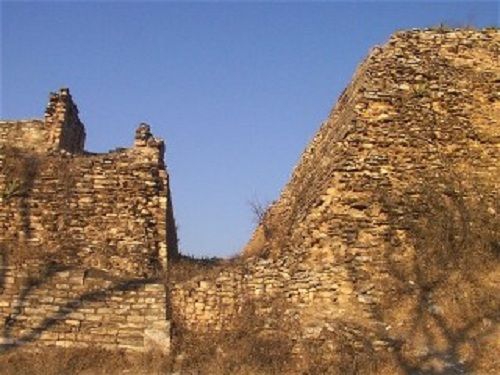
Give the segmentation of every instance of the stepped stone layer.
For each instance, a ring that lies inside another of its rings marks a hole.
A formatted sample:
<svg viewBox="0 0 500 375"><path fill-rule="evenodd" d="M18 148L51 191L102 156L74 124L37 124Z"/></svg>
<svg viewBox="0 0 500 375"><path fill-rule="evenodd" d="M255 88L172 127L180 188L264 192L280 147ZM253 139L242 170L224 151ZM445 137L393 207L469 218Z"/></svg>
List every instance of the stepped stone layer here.
<svg viewBox="0 0 500 375"><path fill-rule="evenodd" d="M66 88L52 95L43 120L0 121L0 329L4 346L20 345L26 342L61 345L79 344L88 345L93 343L144 350L149 336L145 334L153 328L167 347L169 335L166 308L166 290L159 278L168 267L168 259L177 253L177 242L167 175L163 159L164 143L152 136L148 125L141 124L137 130L133 147L104 154L94 154L83 151L85 130L78 116L78 110Z"/></svg>
<svg viewBox="0 0 500 375"><path fill-rule="evenodd" d="M460 280L462 262L471 262L475 256L467 242L483 229L494 238L483 247L491 250L498 241L498 195L500 180L500 96L500 71L498 63L500 36L498 30L428 30L395 33L386 45L373 49L302 156L281 196L269 209L244 251L246 258L209 279L199 276L172 286L172 304L176 319L195 330L217 330L232 325L244 305L253 299L267 314L272 301L278 299L289 316L298 318L302 328L295 335L320 338L326 331L338 332L339 322L354 341L397 352L401 362L416 357L421 364L434 358L434 354L456 358L454 350L482 337L499 337L497 319L500 272L495 254L489 252L483 257L494 260L476 266L482 273L481 284L466 281L452 287L453 280ZM430 249L440 243L454 245L455 253L431 253ZM473 285L489 296L486 302L472 301L470 295ZM432 238L431 233L439 235L456 227L464 229L443 238ZM464 306L485 307L471 317ZM486 333L477 327L484 323L492 328ZM464 294L456 297L456 287L463 288ZM474 327L474 334L463 327L469 324ZM474 218L481 213L481 226Z"/></svg>
<svg viewBox="0 0 500 375"><path fill-rule="evenodd" d="M35 276L31 267L4 267L4 285L0 302L0 318L2 322L2 344L5 348L30 344L63 347L91 347L96 345L108 349L120 348L125 350L146 351L158 349L168 351L170 343L170 325L166 309L166 295L164 285L153 280L114 278L94 270L65 267L54 268Z"/></svg>

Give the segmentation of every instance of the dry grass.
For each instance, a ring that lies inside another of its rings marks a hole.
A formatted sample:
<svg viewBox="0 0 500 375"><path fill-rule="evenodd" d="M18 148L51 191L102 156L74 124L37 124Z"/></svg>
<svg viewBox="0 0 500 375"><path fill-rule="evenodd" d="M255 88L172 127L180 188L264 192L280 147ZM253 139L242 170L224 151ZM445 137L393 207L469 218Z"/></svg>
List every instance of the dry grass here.
<svg viewBox="0 0 500 375"><path fill-rule="evenodd" d="M174 339L175 360L174 369L184 374L238 374L242 375L259 374L275 374L288 373L290 369L290 360L292 355L293 343L290 339L290 323L280 319L284 308L284 304L276 303L276 309L264 315L257 308L253 301L248 301L236 319L234 327L229 331L214 332L202 334L190 331L177 324Z"/></svg>
<svg viewBox="0 0 500 375"><path fill-rule="evenodd" d="M388 213L395 208L391 222L396 232L404 228L407 238L402 240L394 233L387 251L387 260L394 282L387 291L386 300L374 311L380 322L393 327L383 335L394 343L394 353L378 352L361 338L354 340L340 326L331 332L323 332L321 340L300 342L300 356L293 353L297 346L292 337L299 329L283 319L285 306L280 300L269 302L270 314L264 315L250 302L236 320L237 326L232 331L200 335L176 325L172 357L133 354L95 349L69 349L49 348L34 352L20 349L0 355L0 374L148 374L177 372L183 374L312 374L358 374L463 373L496 374L500 366L498 359L500 336L499 322L500 300L500 224L498 196L492 195L493 190L476 183L465 186L466 178L447 178L438 181L429 179L417 198L399 202L383 202ZM227 261L182 257L172 262L169 282L178 283L197 277L214 278L227 267L233 267L239 260ZM23 187L33 175L30 164L24 165L22 159L10 158L14 164L4 165L2 172L12 180L18 179ZM404 264L393 261L393 255L405 250L411 253ZM28 192L23 188L18 199ZM410 248L401 249L399 242Z"/></svg>
<svg viewBox="0 0 500 375"><path fill-rule="evenodd" d="M238 317L239 326L234 331L201 336L187 331L181 332L176 339L176 368L187 374L353 374L467 373L495 374L500 367L496 353L500 350L498 322L500 307L499 293L500 269L499 259L500 247L498 201L492 194L493 190L478 183L465 186L461 179L448 176L437 181L429 178L418 196L407 194L408 201L384 202L386 210L393 216L390 221L395 231L387 249L387 263L394 282L388 286L386 299L373 309L376 319L392 329L378 333L379 337L391 343L393 352L384 350L376 351L368 341L363 342L363 330L359 341L346 334L341 325L332 332L323 332L321 340L301 341L300 355L294 354L295 344L291 337L299 330L278 319L273 326L281 328L268 335L264 334L262 318L249 314ZM203 264L190 262L182 271L178 270L174 279L184 279L199 275L205 277L207 270ZM403 263L394 261L392 257L403 251L411 252ZM217 274L221 265L214 262L207 271ZM265 305L272 308L280 304L279 300ZM397 238L403 227L406 238Z"/></svg>
<svg viewBox="0 0 500 375"><path fill-rule="evenodd" d="M137 354L93 348L78 349L46 348L35 351L30 351L22 349L0 355L0 373L6 375L50 375L77 374L81 375L118 374L129 374L133 375L146 374L168 374L170 363L169 358L154 354Z"/></svg>
<svg viewBox="0 0 500 375"><path fill-rule="evenodd" d="M229 261L217 258L203 258L199 259L184 255L180 255L171 261L168 276L169 282L175 284L184 282L199 277L203 277L204 280L209 280L215 278L220 272L222 270L230 265L232 261Z"/></svg>
<svg viewBox="0 0 500 375"><path fill-rule="evenodd" d="M290 341L277 335L268 336L264 334L237 332L232 331L223 333L207 335L201 335L193 333L187 333L183 335L177 346L178 354L174 368L184 374L241 374L275 374L288 373L291 345Z"/></svg>
<svg viewBox="0 0 500 375"><path fill-rule="evenodd" d="M393 354L385 351L377 352L369 343L365 342L360 345L360 341L354 341L340 326L333 332L323 332L321 336L321 340L307 340L301 343L302 350L301 355L296 358L293 368L293 373L306 375L327 374L335 375L354 374L387 374L396 375L405 373Z"/></svg>

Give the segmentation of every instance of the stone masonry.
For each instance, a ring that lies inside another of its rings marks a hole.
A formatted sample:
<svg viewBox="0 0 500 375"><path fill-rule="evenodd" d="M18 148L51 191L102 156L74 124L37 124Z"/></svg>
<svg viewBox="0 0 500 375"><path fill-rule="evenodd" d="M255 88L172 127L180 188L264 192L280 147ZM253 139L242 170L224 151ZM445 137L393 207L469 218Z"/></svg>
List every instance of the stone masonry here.
<svg viewBox="0 0 500 375"><path fill-rule="evenodd" d="M327 342L327 334L344 335L358 347L395 352L406 368L415 368L411 360L422 362L444 358L454 366L459 363L457 351L500 330L494 315L482 314L498 307L498 297L478 303L470 286L480 283L483 294L498 296L498 264L484 264L485 278L464 283L452 266L440 274L446 277L426 282L424 272L434 264L420 263L426 256L417 245L424 240L414 233L417 218L432 221L424 215L440 204L451 209L446 224L471 225L473 212L464 213L465 206L483 207L481 227L493 229L498 222L500 83L498 63L500 36L498 30L437 30L398 31L385 45L372 50L305 151L280 197L269 209L239 258L219 264L219 268L184 279L175 277L177 242L167 175L163 159L163 143L152 136L148 125L139 126L133 147L96 155L83 151L84 130L67 89L51 96L45 120L0 122L0 248L0 318L1 342L5 347L29 343L67 346L99 344L106 347L145 350L158 345L168 349L170 320L197 334L233 329L245 307L255 303L257 313L271 318L273 309L294 325L290 337L300 344L301 338ZM462 250L459 245L453 255L440 261L447 268ZM454 278L461 280L459 293L449 294ZM465 316L474 304L482 306L472 317ZM159 278L167 275L168 293ZM286 329L273 324L269 321L269 329Z"/></svg>
<svg viewBox="0 0 500 375"><path fill-rule="evenodd" d="M374 48L359 68L329 116L305 151L280 197L269 209L244 251L243 258L210 278L200 275L172 286L172 304L176 320L194 331L213 331L231 327L244 305L253 300L265 313L277 297L289 316L298 317L301 328L294 334L319 338L324 330L331 331L340 323L363 344L369 342L375 349L390 346L406 337L412 337L404 344L418 353L428 350L423 331L412 331L419 308L425 312L431 298L426 296L428 286L420 284L414 239L408 229L413 219L428 210L421 203L428 186L445 201L451 198L442 181L454 181L450 186L460 188L462 201L482 201L490 223L498 222L498 196L500 177L500 134L499 65L500 35L498 30L419 30L395 33L386 45ZM447 341L442 330L433 339ZM436 325L431 315L427 319Z"/></svg>
<svg viewBox="0 0 500 375"><path fill-rule="evenodd" d="M102 154L84 152L85 131L68 89L63 89L52 95L43 120L0 121L0 345L6 347L29 344L37 345L78 346L96 345L144 351L156 346L167 351L170 339L167 294L163 281L170 258L177 255L177 241L167 175L163 158L164 143L152 136L148 125L142 123L137 129L133 147Z"/></svg>

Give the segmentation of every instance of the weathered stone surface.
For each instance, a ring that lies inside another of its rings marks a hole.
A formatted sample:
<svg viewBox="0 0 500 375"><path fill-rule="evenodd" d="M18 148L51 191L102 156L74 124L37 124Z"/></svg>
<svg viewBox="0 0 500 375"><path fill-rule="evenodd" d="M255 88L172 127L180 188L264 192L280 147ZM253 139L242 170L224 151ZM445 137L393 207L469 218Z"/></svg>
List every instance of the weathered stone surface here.
<svg viewBox="0 0 500 375"><path fill-rule="evenodd" d="M169 182L163 158L164 142L153 137L148 125L140 124L133 147L104 154L94 154L84 151L85 130L78 116L78 111L67 88L51 95L44 120L0 121L0 267L0 329L5 343L24 341L65 347L78 344L124 347L132 346L137 350L145 350L146 331L160 331L158 324L167 327L167 296L165 286L155 279L166 271L169 258L177 254L177 242L169 189ZM164 337L157 332L154 336L157 343L167 349L170 334L166 331ZM134 339L123 339L130 334Z"/></svg>
<svg viewBox="0 0 500 375"><path fill-rule="evenodd" d="M280 298L292 315L299 314L304 335L335 325L339 320L378 330L382 316L390 315L388 304L395 288L407 288L408 301L390 301L397 308L411 307L423 287L414 283L418 275L413 274L415 246L408 232L408 223L419 213L407 203L418 202L426 185L432 185L436 195L443 191L440 179L446 176L465 176L459 182L465 193L463 199L480 200L489 205L488 212L495 213L500 177L499 142L498 51L500 47L499 30L461 30L446 32L428 30L396 33L385 46L375 48L361 65L329 116L305 151L280 197L270 208L245 250L246 258L226 267L215 277L205 280L198 277L172 285L172 307L177 320L195 331L227 329L232 326L241 308L249 299L267 307L270 299ZM374 338L372 345L380 348L380 340ZM390 324L410 325L400 320ZM383 300L387 310L379 311ZM407 287L397 276L408 282Z"/></svg>
<svg viewBox="0 0 500 375"><path fill-rule="evenodd" d="M144 347L146 351L158 351L162 353L166 354L170 352L170 326L169 322L166 321L162 322L158 322L157 326L151 329L146 329L144 332Z"/></svg>
<svg viewBox="0 0 500 375"><path fill-rule="evenodd" d="M30 343L45 345L72 346L99 345L106 348L169 351L170 312L178 323L195 332L219 331L234 328L242 311L254 302L257 315L270 317L273 304L279 301L283 318L300 322L299 328L290 333L296 343L302 338L325 340L325 332L347 337L358 348L369 342L374 350L393 349L406 333L417 352L426 340L412 331L411 309L443 318L446 304L429 294L413 267L417 256L408 224L427 207L413 207L410 202L420 202L426 185L433 184L434 192L445 200L453 197L484 202L493 221L497 215L499 179L499 83L498 53L500 41L498 30L458 30L449 32L427 30L396 33L385 46L375 48L358 69L351 82L301 158L278 201L272 205L244 251L243 257L222 267L219 272L170 282L168 293L156 277L176 264L168 260L176 255L176 237L168 181L163 159L164 143L154 138L148 125L142 123L136 131L133 147L104 154L89 154L82 149L85 133L68 90L52 95L44 120L0 121L0 333L0 346ZM440 179L449 175L466 177L459 181L462 192L448 191ZM396 297L395 289L405 291Z"/></svg>

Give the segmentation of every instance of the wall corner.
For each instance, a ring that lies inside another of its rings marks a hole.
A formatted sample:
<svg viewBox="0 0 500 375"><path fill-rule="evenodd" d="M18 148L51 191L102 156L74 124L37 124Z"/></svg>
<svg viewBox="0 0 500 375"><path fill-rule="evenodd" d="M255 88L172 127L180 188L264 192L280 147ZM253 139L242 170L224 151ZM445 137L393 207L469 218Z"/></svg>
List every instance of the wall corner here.
<svg viewBox="0 0 500 375"><path fill-rule="evenodd" d="M58 92L49 94L49 102L46 108L44 117L45 125L49 131L49 149L64 150L73 153L82 153L84 150L84 144L86 135L85 128L78 115L79 111L76 105L73 101L72 97L68 88L61 88Z"/></svg>

